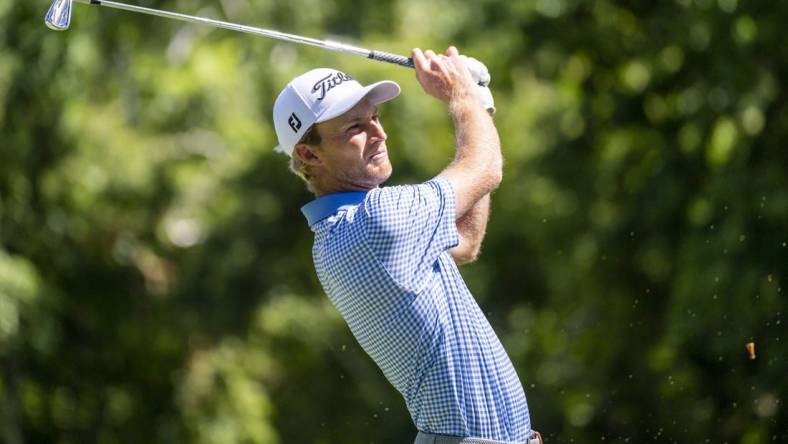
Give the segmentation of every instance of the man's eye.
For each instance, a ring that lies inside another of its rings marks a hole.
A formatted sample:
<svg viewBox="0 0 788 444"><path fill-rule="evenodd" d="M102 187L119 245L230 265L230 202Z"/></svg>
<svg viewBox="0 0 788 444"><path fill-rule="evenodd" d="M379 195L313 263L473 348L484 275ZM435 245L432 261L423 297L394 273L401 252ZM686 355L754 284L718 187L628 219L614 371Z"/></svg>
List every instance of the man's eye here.
<svg viewBox="0 0 788 444"><path fill-rule="evenodd" d="M357 125L352 125L352 126L348 128L347 132L354 132L360 129L360 125L356 124Z"/></svg>

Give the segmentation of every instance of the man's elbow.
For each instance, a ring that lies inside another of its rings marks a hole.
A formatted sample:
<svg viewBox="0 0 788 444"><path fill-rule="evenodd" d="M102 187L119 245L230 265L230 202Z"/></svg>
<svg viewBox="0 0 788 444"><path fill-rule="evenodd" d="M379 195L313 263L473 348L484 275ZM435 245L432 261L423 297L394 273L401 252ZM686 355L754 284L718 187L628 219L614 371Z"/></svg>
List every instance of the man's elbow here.
<svg viewBox="0 0 788 444"><path fill-rule="evenodd" d="M480 253L477 249L477 251L472 252L464 257L462 261L457 261L458 265L464 265L472 263L477 261L480 255Z"/></svg>
<svg viewBox="0 0 788 444"><path fill-rule="evenodd" d="M476 245L476 246L451 250L452 257L453 257L457 265L463 265L475 262L479 258L480 254L480 245Z"/></svg>
<svg viewBox="0 0 788 444"><path fill-rule="evenodd" d="M503 177L503 162L500 156L495 160L493 161L488 171L488 179L490 186L491 190L497 189L502 181Z"/></svg>
<svg viewBox="0 0 788 444"><path fill-rule="evenodd" d="M479 177L478 181L476 183L479 190L483 190L484 194L488 194L492 192L498 188L502 180L502 176L503 176L501 168L490 167L485 171L483 175Z"/></svg>
<svg viewBox="0 0 788 444"><path fill-rule="evenodd" d="M498 167L492 174L491 180L492 184L492 188L493 190L497 189L500 184L501 184L503 177L503 173L502 168Z"/></svg>

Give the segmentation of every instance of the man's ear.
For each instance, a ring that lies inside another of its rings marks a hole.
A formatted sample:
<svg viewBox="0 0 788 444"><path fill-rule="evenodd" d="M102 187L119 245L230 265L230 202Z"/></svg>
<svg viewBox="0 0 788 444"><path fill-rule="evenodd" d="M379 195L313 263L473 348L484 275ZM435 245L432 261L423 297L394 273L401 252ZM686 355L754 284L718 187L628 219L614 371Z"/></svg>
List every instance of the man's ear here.
<svg viewBox="0 0 788 444"><path fill-rule="evenodd" d="M293 155L295 157L303 163L312 166L316 166L322 164L322 162L315 150L314 147L303 143L295 144Z"/></svg>

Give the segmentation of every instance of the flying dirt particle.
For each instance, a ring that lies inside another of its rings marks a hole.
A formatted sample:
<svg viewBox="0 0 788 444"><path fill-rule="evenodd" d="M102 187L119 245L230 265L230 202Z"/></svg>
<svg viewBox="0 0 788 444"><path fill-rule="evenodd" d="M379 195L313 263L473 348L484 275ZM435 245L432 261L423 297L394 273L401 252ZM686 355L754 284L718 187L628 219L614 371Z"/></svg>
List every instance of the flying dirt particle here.
<svg viewBox="0 0 788 444"><path fill-rule="evenodd" d="M752 360L756 359L755 347L755 343L753 342L749 342L745 344L746 349L749 355L749 359Z"/></svg>

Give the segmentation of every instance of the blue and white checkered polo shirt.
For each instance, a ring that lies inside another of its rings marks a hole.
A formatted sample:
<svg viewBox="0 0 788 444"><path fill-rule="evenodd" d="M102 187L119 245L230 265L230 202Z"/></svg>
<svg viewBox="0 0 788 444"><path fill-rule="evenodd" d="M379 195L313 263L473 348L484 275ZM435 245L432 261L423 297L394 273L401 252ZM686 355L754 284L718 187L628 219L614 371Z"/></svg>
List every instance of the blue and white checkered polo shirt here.
<svg viewBox="0 0 788 444"><path fill-rule="evenodd" d="M374 360L387 378L403 396L416 427L422 432L507 441L527 441L531 433L529 413L523 389L511 362L492 328L466 286L448 249L458 245L454 192L448 180L437 178L422 184L377 188L367 192L338 193L321 197L301 208L315 234L313 254L317 274L327 295L342 315L361 346Z"/></svg>

